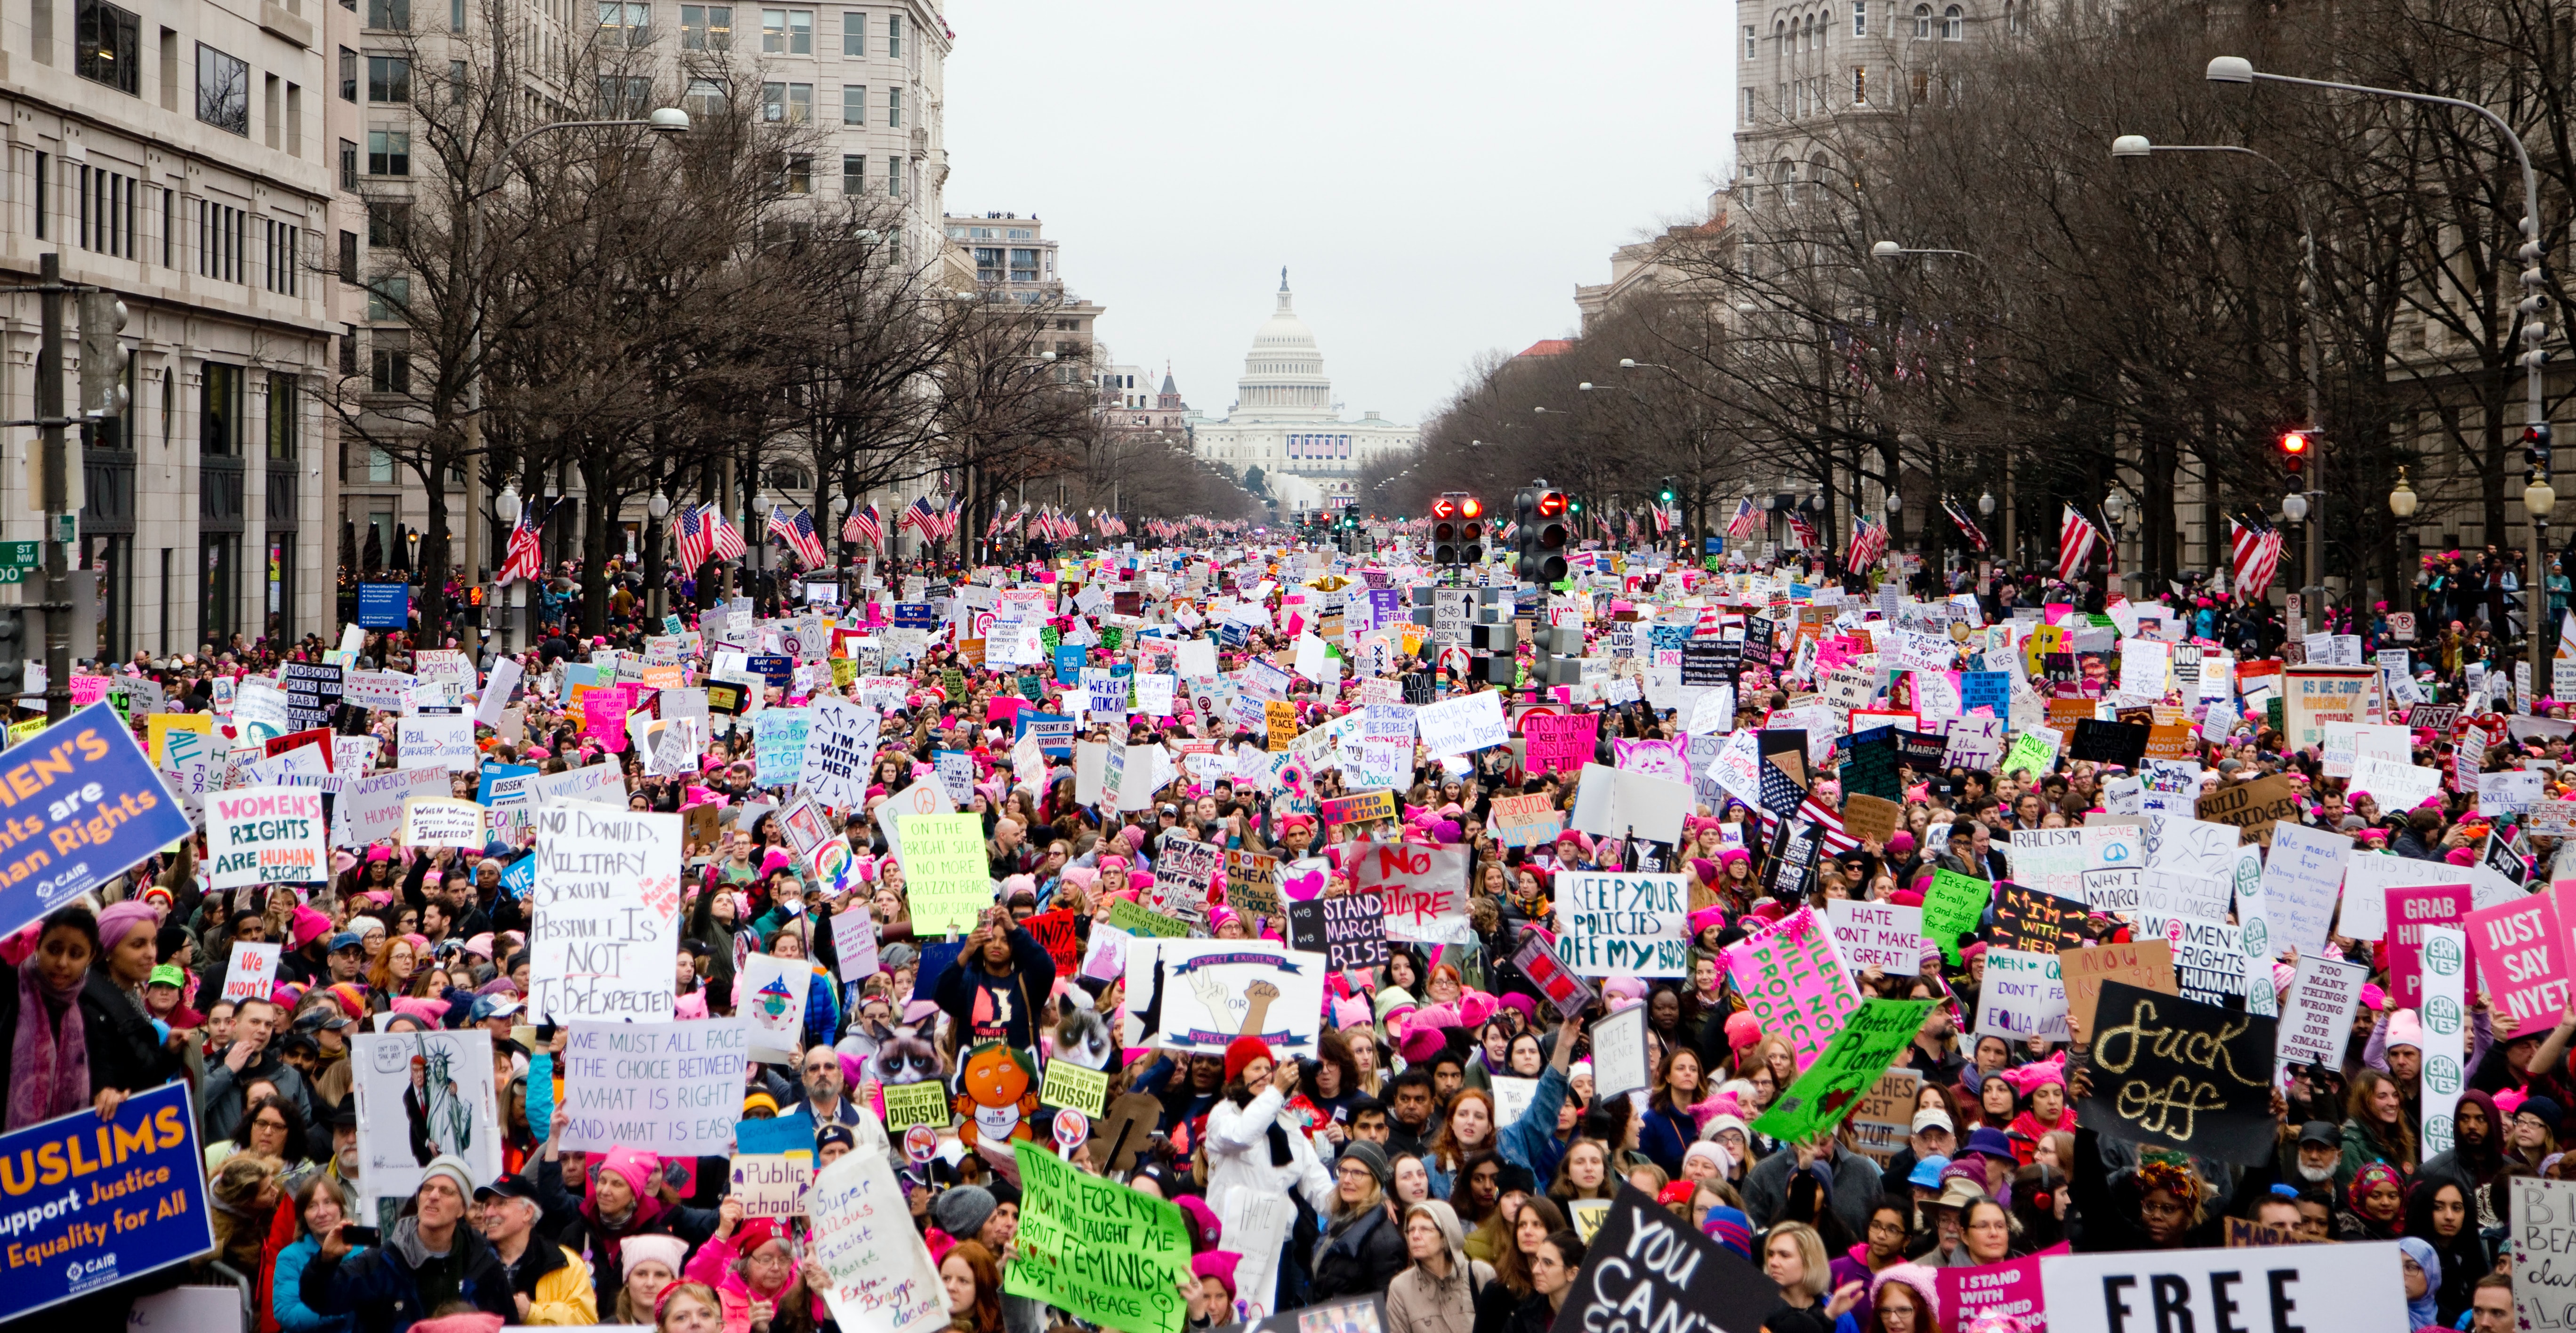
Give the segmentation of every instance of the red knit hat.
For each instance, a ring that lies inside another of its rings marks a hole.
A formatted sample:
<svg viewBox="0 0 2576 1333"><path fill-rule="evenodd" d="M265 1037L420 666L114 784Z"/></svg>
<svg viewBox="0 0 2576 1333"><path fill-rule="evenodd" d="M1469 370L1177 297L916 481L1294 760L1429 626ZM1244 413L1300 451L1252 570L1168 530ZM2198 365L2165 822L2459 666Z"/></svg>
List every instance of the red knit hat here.
<svg viewBox="0 0 2576 1333"><path fill-rule="evenodd" d="M1236 1038L1225 1047L1225 1080L1230 1083L1240 1078L1244 1070L1255 1060L1274 1060L1273 1054L1267 1044L1258 1037L1247 1034Z"/></svg>

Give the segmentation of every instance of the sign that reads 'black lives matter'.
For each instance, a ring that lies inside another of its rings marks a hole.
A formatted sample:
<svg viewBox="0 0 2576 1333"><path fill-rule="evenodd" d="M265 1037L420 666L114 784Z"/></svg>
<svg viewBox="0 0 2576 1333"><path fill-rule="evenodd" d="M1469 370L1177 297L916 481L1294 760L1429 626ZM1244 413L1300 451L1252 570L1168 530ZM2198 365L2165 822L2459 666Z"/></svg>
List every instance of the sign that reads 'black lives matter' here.
<svg viewBox="0 0 2576 1333"><path fill-rule="evenodd" d="M2271 1110L2277 1021L2151 991L2117 980L2104 982L2096 1004L2089 1057L2090 1093L2079 1100L2079 1119L2104 1135L2235 1163L2252 1164L2264 1159L2275 1149Z"/></svg>

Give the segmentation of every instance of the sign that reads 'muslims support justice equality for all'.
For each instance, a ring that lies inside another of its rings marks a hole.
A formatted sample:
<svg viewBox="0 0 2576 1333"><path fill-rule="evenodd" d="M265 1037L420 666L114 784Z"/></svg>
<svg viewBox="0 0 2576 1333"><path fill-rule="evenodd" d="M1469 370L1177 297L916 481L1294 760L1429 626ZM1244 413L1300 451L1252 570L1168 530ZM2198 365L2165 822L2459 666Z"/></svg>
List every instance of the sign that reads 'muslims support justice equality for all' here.
<svg viewBox="0 0 2576 1333"><path fill-rule="evenodd" d="M0 1320L10 1319L195 1258L213 1248L193 1111L185 1084L173 1083L123 1100L112 1117L103 1120L88 1108L0 1136Z"/></svg>
<svg viewBox="0 0 2576 1333"><path fill-rule="evenodd" d="M84 709L0 754L0 934L14 931L141 862L158 849L192 832L187 816L111 706L103 702Z"/></svg>

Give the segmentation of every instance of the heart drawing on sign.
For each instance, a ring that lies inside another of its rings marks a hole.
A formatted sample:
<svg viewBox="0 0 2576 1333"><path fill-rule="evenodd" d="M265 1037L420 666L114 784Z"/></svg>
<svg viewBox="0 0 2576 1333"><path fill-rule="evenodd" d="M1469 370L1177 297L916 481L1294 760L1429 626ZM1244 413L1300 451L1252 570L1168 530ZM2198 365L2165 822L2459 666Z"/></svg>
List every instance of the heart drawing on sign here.
<svg viewBox="0 0 2576 1333"><path fill-rule="evenodd" d="M1321 868L1300 872L1286 872L1282 874L1281 889L1286 898L1292 901L1308 901L1318 898L1326 887L1327 872Z"/></svg>

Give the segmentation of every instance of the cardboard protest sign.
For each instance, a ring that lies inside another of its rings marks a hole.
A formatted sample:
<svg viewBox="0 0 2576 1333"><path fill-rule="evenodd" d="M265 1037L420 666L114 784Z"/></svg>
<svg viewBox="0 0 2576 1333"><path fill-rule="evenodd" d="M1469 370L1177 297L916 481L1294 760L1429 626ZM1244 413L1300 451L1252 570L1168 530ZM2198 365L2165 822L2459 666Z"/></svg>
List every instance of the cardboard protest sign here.
<svg viewBox="0 0 2576 1333"><path fill-rule="evenodd" d="M530 1021L564 1023L580 1017L649 1022L669 1021L676 998L672 962L678 947L680 816L567 805L536 808L532 813L537 832L530 941Z"/></svg>
<svg viewBox="0 0 2576 1333"><path fill-rule="evenodd" d="M1833 945L1830 929L1813 908L1802 908L1725 951L1724 960L1730 977L1764 1032L1787 1040L1802 1070L1828 1046L1847 1017L1860 1005L1860 996Z"/></svg>
<svg viewBox="0 0 2576 1333"><path fill-rule="evenodd" d="M2576 1271L2569 1270L2565 1258L2576 1249L2576 1182L2526 1177L2511 1178L2510 1232L2513 1261L2514 1303L2522 1328L2538 1331L2576 1328Z"/></svg>
<svg viewBox="0 0 2576 1333"><path fill-rule="evenodd" d="M266 999L272 995L277 977L277 966L284 946L281 942L255 943L236 941L233 945L220 998L235 1002L252 998Z"/></svg>
<svg viewBox="0 0 2576 1333"><path fill-rule="evenodd" d="M2295 976L2278 1020L2276 1060L2279 1064L2320 1063L2340 1069L2369 970L2368 966L2304 953L2297 961Z"/></svg>
<svg viewBox="0 0 2576 1333"><path fill-rule="evenodd" d="M196 1116L188 1084L175 1081L125 1099L105 1121L89 1108L0 1135L0 1158L26 1165L25 1191L37 1188L39 1161L52 1183L39 1195L20 1194L5 1223L13 1261L0 1285L0 1318L12 1319L197 1258L215 1249ZM63 1181L85 1164L98 1173L95 1179ZM236 1299L226 1317L240 1315Z"/></svg>
<svg viewBox="0 0 2576 1333"><path fill-rule="evenodd" d="M1367 894L1313 899L1287 904L1287 937L1293 949L1326 955L1331 972L1384 966L1389 956L1384 928L1385 901L1379 895Z"/></svg>
<svg viewBox="0 0 2576 1333"><path fill-rule="evenodd" d="M1830 1131L1858 1106L1920 1029L1925 1016L1937 1002L1930 999L1900 1001L1874 998L1863 1000L1831 1042L1754 1123L1754 1129L1787 1143L1809 1142Z"/></svg>
<svg viewBox="0 0 2576 1333"><path fill-rule="evenodd" d="M2069 1038L2067 1023L2068 999L2062 980L2059 955L2006 948L1988 950L1985 978L1978 992L1977 1035L1998 1035L2017 1042L2036 1036L2059 1042Z"/></svg>
<svg viewBox="0 0 2576 1333"><path fill-rule="evenodd" d="M950 1316L936 1266L919 1231L903 1223L908 1214L905 1190L881 1148L864 1147L843 1155L816 1174L806 1200L811 1226L809 1257L832 1278L821 1294L839 1327L881 1333L936 1333L947 1326Z"/></svg>
<svg viewBox="0 0 2576 1333"><path fill-rule="evenodd" d="M2045 1320L2046 1310L2040 1267L2046 1257L2072 1252L2070 1246L2063 1242L2038 1252L1996 1264L1968 1267L1946 1267L1933 1270L1940 1316L1938 1333L1956 1333L1974 1318L2001 1315L2025 1321L2024 1327L2037 1327Z"/></svg>
<svg viewBox="0 0 2576 1333"><path fill-rule="evenodd" d="M2289 775L2278 774L2248 782L2227 782L2194 802L2197 819L2236 827L2267 842L2277 821L2287 819L2295 824L2300 812L2300 796Z"/></svg>
<svg viewBox="0 0 2576 1333"><path fill-rule="evenodd" d="M1562 812L1556 809L1544 793L1524 796L1497 797L1492 801L1490 826L1497 840L1507 847L1545 846L1553 843L1562 830Z"/></svg>
<svg viewBox="0 0 2576 1333"><path fill-rule="evenodd" d="M1225 849L1217 844L1200 842L1180 837L1165 837L1156 865L1149 906L1184 922L1198 923L1206 917L1206 906L1216 874L1224 862Z"/></svg>
<svg viewBox="0 0 2576 1333"><path fill-rule="evenodd" d="M1289 951L1261 941L1162 940L1161 1044L1169 1048L1220 1054L1238 1035L1258 1035L1277 1052L1303 1054L1313 1051L1319 1031L1324 976L1329 960L1322 954Z"/></svg>
<svg viewBox="0 0 2576 1333"><path fill-rule="evenodd" d="M1623 1182L1587 1245L1587 1258L1549 1329L1549 1333L1596 1333L1607 1328L1704 1327L1726 1333L1757 1333L1767 1312L1779 1305L1778 1287L1754 1266L1655 1203L1652 1197Z"/></svg>
<svg viewBox="0 0 2576 1333"><path fill-rule="evenodd" d="M1683 875L1568 871L1556 878L1555 917L1558 956L1568 969L1582 975L1660 977L1685 977L1690 971L1688 938L1689 882Z"/></svg>
<svg viewBox="0 0 2576 1333"><path fill-rule="evenodd" d="M982 911L993 906L993 888L980 819L972 814L904 815L898 821L903 838L899 851L916 931L933 934L961 934L973 928Z"/></svg>
<svg viewBox="0 0 2576 1333"><path fill-rule="evenodd" d="M1829 922L1842 959L1850 967L1865 970L1874 967L1889 975L1920 975L1923 937L1923 907L1835 898L1826 903Z"/></svg>
<svg viewBox="0 0 2576 1333"><path fill-rule="evenodd" d="M1592 1028L1592 1048L1596 1096L1611 1097L1648 1087L1652 1073L1646 1046L1645 1005L1634 1005L1596 1021Z"/></svg>
<svg viewBox="0 0 2576 1333"><path fill-rule="evenodd" d="M2400 1272L2400 1251L2393 1241L2283 1247L2263 1252L2258 1265L2244 1251L2221 1248L2051 1255L2040 1260L2048 1333L2139 1333L2159 1325L2168 1330L2331 1330L2335 1333L2409 1333Z"/></svg>
<svg viewBox="0 0 2576 1333"><path fill-rule="evenodd" d="M317 883L330 879L322 790L308 787L261 786L209 793L205 800L207 819L207 868L213 888L232 888L274 883Z"/></svg>
<svg viewBox="0 0 2576 1333"><path fill-rule="evenodd" d="M2084 1034L2091 1042L2091 1094L2078 1100L2081 1122L2106 1136L2246 1165L2263 1160L2274 1148L2270 1106L2278 1022L2111 981L2104 984L2096 1008L2096 1026Z"/></svg>
<svg viewBox="0 0 2576 1333"><path fill-rule="evenodd" d="M1912 1069L1890 1068L1858 1103L1849 1117L1852 1147L1883 1166L1908 1145L1912 1120L1922 1084L1922 1075Z"/></svg>
<svg viewBox="0 0 2576 1333"><path fill-rule="evenodd" d="M474 1180L489 1181L501 1170L500 1138L490 1031L476 1029L353 1034L348 1059L357 1105L362 1187L369 1198L407 1198L418 1189L430 1154L451 1153L464 1159ZM662 964L666 979L672 967L666 958Z"/></svg>
<svg viewBox="0 0 2576 1333"><path fill-rule="evenodd" d="M1410 843L1367 844L1354 865L1353 881L1356 892L1383 894L1386 903L1385 932L1389 939L1435 944L1463 944L1471 937L1467 916L1467 848L1460 846L1431 847Z"/></svg>
<svg viewBox="0 0 2576 1333"><path fill-rule="evenodd" d="M570 1023L562 1057L563 1103L572 1116L563 1128L563 1147L602 1151L623 1145L670 1157L722 1156L733 1151L748 1055L747 1020L737 1017L658 1023L576 1020Z"/></svg>
<svg viewBox="0 0 2576 1333"><path fill-rule="evenodd" d="M1006 1294L1036 1299L1083 1320L1129 1333L1180 1333L1188 1314L1177 1285L1188 1272L1192 1253L1189 1226L1177 1205L1105 1179L1084 1174L1040 1145L1023 1141L1014 1144L1023 1205L1003 1286Z"/></svg>
<svg viewBox="0 0 2576 1333"><path fill-rule="evenodd" d="M2177 995L2172 944L2164 939L2141 939L2126 943L2106 942L2059 954L2070 1019L2085 1031L2093 1031L2096 1006L2105 982L2117 980L2137 988L2165 995Z"/></svg>

